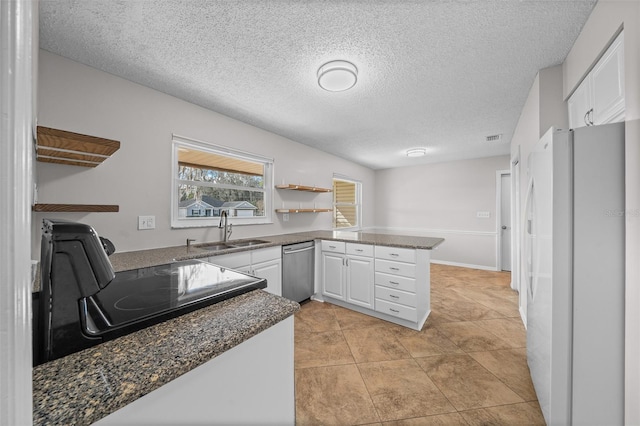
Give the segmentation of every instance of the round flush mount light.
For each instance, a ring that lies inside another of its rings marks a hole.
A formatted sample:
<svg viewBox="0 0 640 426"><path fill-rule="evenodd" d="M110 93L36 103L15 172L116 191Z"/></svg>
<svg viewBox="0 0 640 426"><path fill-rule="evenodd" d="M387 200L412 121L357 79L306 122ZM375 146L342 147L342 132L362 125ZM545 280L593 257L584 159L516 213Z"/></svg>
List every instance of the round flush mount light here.
<svg viewBox="0 0 640 426"><path fill-rule="evenodd" d="M328 91L336 92L348 90L356 84L358 72L357 68L351 63L347 61L337 60L326 63L320 67L317 74L319 86Z"/></svg>
<svg viewBox="0 0 640 426"><path fill-rule="evenodd" d="M420 157L426 155L426 148L414 148L406 151L406 155L409 157Z"/></svg>

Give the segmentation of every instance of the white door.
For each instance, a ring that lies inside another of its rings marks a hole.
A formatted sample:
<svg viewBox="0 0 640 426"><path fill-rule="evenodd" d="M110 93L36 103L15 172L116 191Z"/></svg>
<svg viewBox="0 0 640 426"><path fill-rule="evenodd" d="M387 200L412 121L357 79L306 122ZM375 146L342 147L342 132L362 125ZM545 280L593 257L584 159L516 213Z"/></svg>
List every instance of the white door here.
<svg viewBox="0 0 640 426"><path fill-rule="evenodd" d="M322 252L322 291L324 295L343 300L345 299L344 272L344 256L326 252Z"/></svg>
<svg viewBox="0 0 640 426"><path fill-rule="evenodd" d="M374 267L373 258L357 257L348 256L347 259L347 301L354 304L373 309L374 291Z"/></svg>
<svg viewBox="0 0 640 426"><path fill-rule="evenodd" d="M624 40L622 32L594 68L591 73L592 90L593 118L594 125L623 121L625 116L625 92L624 69Z"/></svg>
<svg viewBox="0 0 640 426"><path fill-rule="evenodd" d="M590 78L588 75L567 101L569 117L569 127L573 129L583 127L589 125L591 104L591 83Z"/></svg>
<svg viewBox="0 0 640 426"><path fill-rule="evenodd" d="M267 279L267 286L266 291L279 296L282 295L282 264L281 260L275 260L273 261L266 262L253 265L253 274L257 277Z"/></svg>
<svg viewBox="0 0 640 426"><path fill-rule="evenodd" d="M503 173L501 176L501 183L500 206L501 212L500 216L501 222L500 226L501 240L501 271L511 271L511 218L511 177L510 173Z"/></svg>

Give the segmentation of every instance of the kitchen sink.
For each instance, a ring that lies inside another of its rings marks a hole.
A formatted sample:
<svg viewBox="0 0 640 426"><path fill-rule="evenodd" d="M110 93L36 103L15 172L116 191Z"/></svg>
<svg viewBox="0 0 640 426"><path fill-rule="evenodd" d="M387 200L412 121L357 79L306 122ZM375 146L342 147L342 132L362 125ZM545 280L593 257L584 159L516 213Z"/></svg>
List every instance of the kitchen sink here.
<svg viewBox="0 0 640 426"><path fill-rule="evenodd" d="M210 243L202 244L195 246L196 248L201 249L212 251L226 250L232 248L234 248L233 247L224 242L217 242L213 243Z"/></svg>
<svg viewBox="0 0 640 426"><path fill-rule="evenodd" d="M231 247L245 247L264 244L268 244L269 242L270 241L258 240L246 240L244 241L227 241L229 242L225 243Z"/></svg>
<svg viewBox="0 0 640 426"><path fill-rule="evenodd" d="M241 240L237 241L218 242L201 244L194 247L210 251L217 251L231 249L236 248L249 247L269 243L268 241L260 240Z"/></svg>

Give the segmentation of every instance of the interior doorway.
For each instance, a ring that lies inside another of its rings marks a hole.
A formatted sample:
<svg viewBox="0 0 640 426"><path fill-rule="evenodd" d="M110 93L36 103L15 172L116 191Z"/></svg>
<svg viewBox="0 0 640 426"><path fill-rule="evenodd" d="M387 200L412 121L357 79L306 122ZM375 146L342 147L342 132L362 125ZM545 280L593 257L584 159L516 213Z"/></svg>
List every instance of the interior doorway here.
<svg viewBox="0 0 640 426"><path fill-rule="evenodd" d="M496 205L497 216L496 220L497 232L497 269L501 271L511 271L512 267L512 243L511 236L512 232L511 219L511 174L510 170L501 170L496 172L496 194L497 198Z"/></svg>

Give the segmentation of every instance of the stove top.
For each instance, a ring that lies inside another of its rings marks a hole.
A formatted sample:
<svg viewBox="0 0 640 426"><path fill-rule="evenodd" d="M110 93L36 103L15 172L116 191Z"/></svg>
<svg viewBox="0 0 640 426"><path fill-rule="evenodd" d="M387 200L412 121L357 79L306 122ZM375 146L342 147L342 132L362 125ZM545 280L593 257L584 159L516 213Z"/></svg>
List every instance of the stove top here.
<svg viewBox="0 0 640 426"><path fill-rule="evenodd" d="M266 287L267 281L199 260L188 260L147 268L119 272L111 283L99 292L82 301L83 332L93 336L108 335L114 338L165 320L255 289Z"/></svg>

